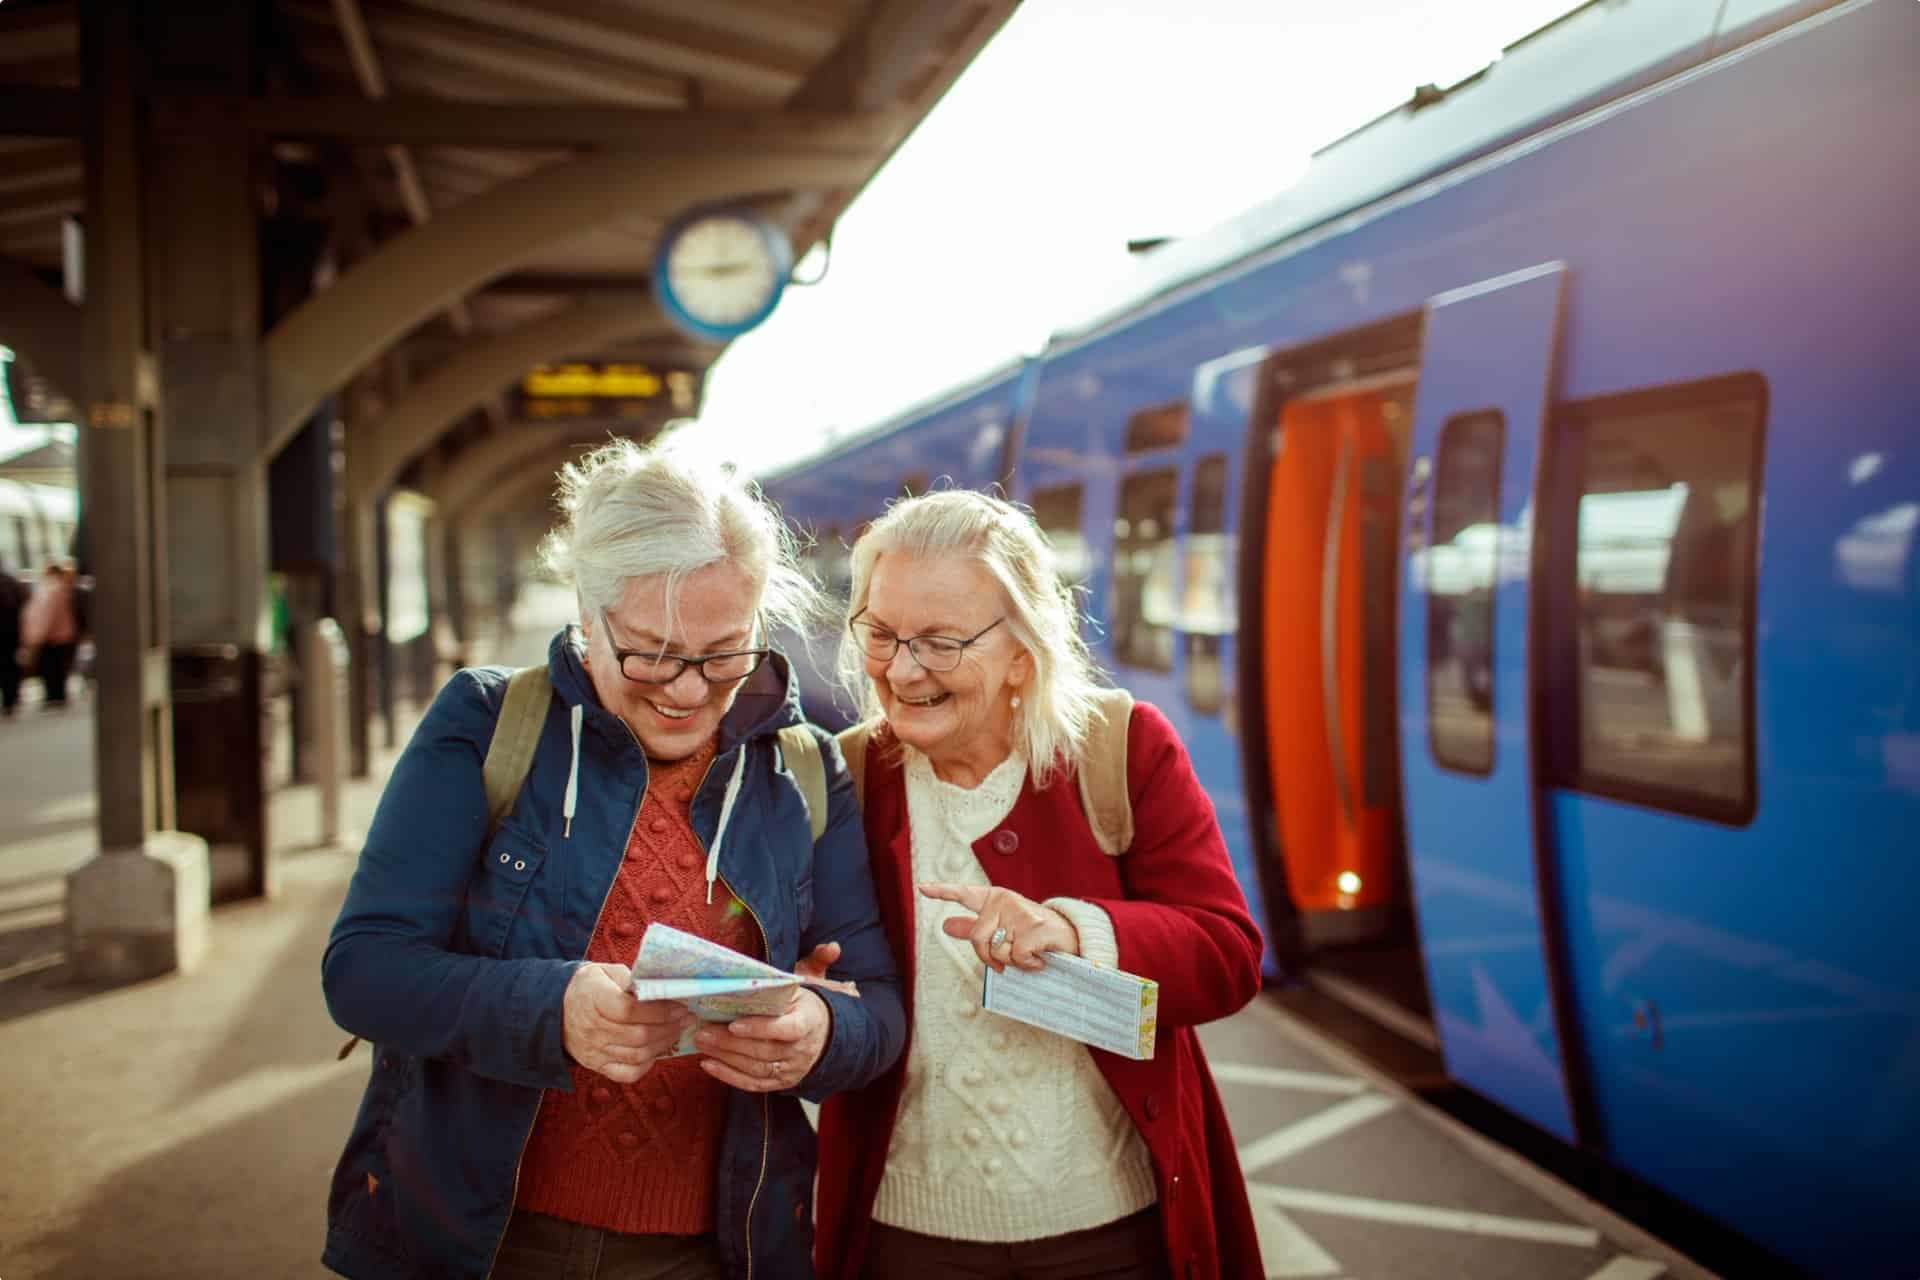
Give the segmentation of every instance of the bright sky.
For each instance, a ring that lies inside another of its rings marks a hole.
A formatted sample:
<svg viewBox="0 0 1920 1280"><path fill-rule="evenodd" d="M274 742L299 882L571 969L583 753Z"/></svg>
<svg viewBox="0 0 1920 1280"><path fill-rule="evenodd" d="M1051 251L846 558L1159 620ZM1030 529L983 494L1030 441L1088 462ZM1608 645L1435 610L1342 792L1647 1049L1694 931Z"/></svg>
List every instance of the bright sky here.
<svg viewBox="0 0 1920 1280"><path fill-rule="evenodd" d="M0 459L4 459L40 446L56 435L70 439L74 436L72 427L21 426L16 419L4 377L0 377ZM12 359L12 350L0 345L0 365Z"/></svg>
<svg viewBox="0 0 1920 1280"><path fill-rule="evenodd" d="M1311 151L1405 101L1419 83L1451 84L1491 62L1501 48L1575 7L1576 0L1151 0L1027 0L839 222L829 277L816 288L790 288L770 321L729 348L710 375L696 438L761 474L1016 356L1039 351L1047 337L1132 268L1128 239L1193 233L1225 220L1297 181Z"/></svg>

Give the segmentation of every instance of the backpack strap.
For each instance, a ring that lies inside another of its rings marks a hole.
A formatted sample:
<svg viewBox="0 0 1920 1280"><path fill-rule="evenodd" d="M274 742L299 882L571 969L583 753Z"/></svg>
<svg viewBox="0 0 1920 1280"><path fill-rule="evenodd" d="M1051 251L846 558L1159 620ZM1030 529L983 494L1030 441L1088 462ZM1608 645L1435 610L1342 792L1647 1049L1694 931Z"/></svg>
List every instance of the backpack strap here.
<svg viewBox="0 0 1920 1280"><path fill-rule="evenodd" d="M497 828L516 803L533 762L553 692L550 672L545 664L518 669L510 678L483 765L483 784L488 803L490 832Z"/></svg>
<svg viewBox="0 0 1920 1280"><path fill-rule="evenodd" d="M1097 691L1077 781L1083 807L1096 840L1106 854L1117 857L1125 853L1133 842L1134 828L1128 784L1128 735L1133 699L1128 690L1115 688Z"/></svg>
<svg viewBox="0 0 1920 1280"><path fill-rule="evenodd" d="M866 783L866 762L868 745L880 721L866 721L852 726L840 732L836 738L855 786L857 806L864 815L864 799Z"/></svg>
<svg viewBox="0 0 1920 1280"><path fill-rule="evenodd" d="M1084 765L1076 776L1081 802L1098 845L1110 856L1121 856L1132 846L1134 829L1127 770L1128 735L1133 699L1125 689L1110 689L1097 692L1084 755ZM867 749L879 721L868 721L843 730L836 738L854 782L857 800L864 813Z"/></svg>
<svg viewBox="0 0 1920 1280"><path fill-rule="evenodd" d="M808 813L812 839L817 842L826 828L828 815L828 798L824 763L817 742L806 725L798 724L780 729L777 734L782 758L799 788Z"/></svg>

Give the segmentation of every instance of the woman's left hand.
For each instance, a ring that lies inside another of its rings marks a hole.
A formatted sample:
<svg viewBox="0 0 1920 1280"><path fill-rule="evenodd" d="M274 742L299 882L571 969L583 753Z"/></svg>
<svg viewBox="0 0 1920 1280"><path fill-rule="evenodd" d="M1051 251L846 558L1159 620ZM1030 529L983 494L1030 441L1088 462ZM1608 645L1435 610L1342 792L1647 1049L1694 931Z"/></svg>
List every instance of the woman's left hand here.
<svg viewBox="0 0 1920 1280"><path fill-rule="evenodd" d="M1050 950L1079 955L1079 939L1076 927L1060 912L1006 888L942 883L919 884L918 891L927 897L956 903L975 915L950 917L942 922L942 930L950 937L969 939L983 962L1001 973L1009 962L1027 971L1044 968L1044 954Z"/></svg>
<svg viewBox="0 0 1920 1280"><path fill-rule="evenodd" d="M811 1071L825 1049L831 1028L831 1015L821 996L804 986L798 986L785 1012L777 1015L739 1017L729 1024L705 1027L695 1034L695 1045L704 1056L700 1066L715 1078L742 1091L768 1093L795 1087Z"/></svg>

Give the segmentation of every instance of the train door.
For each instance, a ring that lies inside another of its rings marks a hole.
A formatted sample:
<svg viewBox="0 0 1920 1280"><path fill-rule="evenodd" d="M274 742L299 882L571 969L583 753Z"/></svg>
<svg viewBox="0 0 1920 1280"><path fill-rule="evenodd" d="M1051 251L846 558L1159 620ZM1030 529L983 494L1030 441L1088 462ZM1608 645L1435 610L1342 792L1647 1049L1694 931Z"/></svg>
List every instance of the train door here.
<svg viewBox="0 0 1920 1280"><path fill-rule="evenodd" d="M1261 628L1264 670L1262 708L1272 749L1267 762L1288 895L1308 949L1379 939L1393 933L1400 886L1393 645L1398 494L1412 386L1410 372L1360 382L1344 381L1283 402L1268 476Z"/></svg>
<svg viewBox="0 0 1920 1280"><path fill-rule="evenodd" d="M1575 1136L1541 884L1548 863L1540 846L1539 798L1530 699L1536 657L1528 641L1536 460L1550 391L1564 268L1551 263L1438 297L1428 307L1413 428L1405 571L1400 595L1402 772L1407 842L1429 992L1448 1075L1570 1142Z"/></svg>

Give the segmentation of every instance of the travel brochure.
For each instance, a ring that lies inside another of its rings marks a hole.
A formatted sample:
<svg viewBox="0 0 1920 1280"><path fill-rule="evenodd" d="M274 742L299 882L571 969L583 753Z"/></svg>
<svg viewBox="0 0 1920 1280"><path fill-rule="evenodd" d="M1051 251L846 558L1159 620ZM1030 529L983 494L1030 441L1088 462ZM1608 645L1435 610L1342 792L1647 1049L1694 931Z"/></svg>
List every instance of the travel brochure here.
<svg viewBox="0 0 1920 1280"><path fill-rule="evenodd" d="M981 1006L989 1011L1131 1059L1150 1059L1154 1054L1158 983L1061 953L1048 953L1043 970L985 970ZM636 1000L677 1000L706 1023L726 1023L739 1016L780 1014L788 1007L791 987L808 980L697 936L657 922L648 926L633 964L631 990ZM691 1026L676 1045L671 1057L695 1052Z"/></svg>

